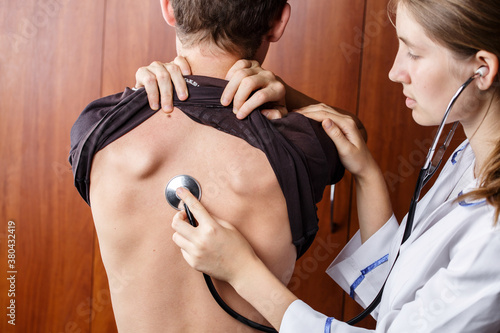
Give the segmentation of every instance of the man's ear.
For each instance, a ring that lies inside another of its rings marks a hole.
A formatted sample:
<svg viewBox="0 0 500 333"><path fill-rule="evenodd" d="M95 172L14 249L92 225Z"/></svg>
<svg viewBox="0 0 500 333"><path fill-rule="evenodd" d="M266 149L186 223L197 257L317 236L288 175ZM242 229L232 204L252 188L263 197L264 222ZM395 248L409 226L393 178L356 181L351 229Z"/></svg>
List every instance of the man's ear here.
<svg viewBox="0 0 500 333"><path fill-rule="evenodd" d="M170 26L175 27L176 23L173 7L172 6L170 0L160 0L161 4L162 13L165 20Z"/></svg>
<svg viewBox="0 0 500 333"><path fill-rule="evenodd" d="M499 68L499 61L498 57L494 54L488 51L480 50L476 55L476 59L475 63L479 64L479 66L483 66L488 69L488 73L485 75L476 79L478 88L482 90L487 90L496 82L498 82Z"/></svg>
<svg viewBox="0 0 500 333"><path fill-rule="evenodd" d="M282 36L284 32L290 17L291 13L291 8L289 4L290 3L286 3L284 7L280 17L274 23L271 29L267 35L267 41L270 42L277 42Z"/></svg>

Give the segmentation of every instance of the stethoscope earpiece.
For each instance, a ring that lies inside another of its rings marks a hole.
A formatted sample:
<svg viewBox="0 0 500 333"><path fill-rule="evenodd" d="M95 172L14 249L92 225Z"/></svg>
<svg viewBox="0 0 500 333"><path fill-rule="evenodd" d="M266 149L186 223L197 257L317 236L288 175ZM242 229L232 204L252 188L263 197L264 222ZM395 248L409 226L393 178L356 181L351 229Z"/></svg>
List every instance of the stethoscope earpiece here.
<svg viewBox="0 0 500 333"><path fill-rule="evenodd" d="M477 75L479 75L479 77L483 77L487 75L489 72L488 68L485 66L483 66L479 68L475 73Z"/></svg>

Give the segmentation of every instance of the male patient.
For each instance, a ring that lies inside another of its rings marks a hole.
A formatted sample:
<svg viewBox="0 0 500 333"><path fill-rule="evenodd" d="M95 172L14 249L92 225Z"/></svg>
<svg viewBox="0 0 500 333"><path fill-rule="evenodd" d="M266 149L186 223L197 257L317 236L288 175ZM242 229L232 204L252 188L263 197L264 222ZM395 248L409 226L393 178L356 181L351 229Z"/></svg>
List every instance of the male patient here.
<svg viewBox="0 0 500 333"><path fill-rule="evenodd" d="M73 127L71 135L72 147L70 158L77 188L92 209L102 257L108 276L122 275L127 277L126 285L117 287L110 281L112 304L119 332L254 332L225 313L212 298L201 274L190 268L171 239L173 231L170 226L175 211L166 201L164 191L167 184L175 175L185 174L194 177L201 184L202 201L211 214L232 223L248 240L266 265L286 284L292 272L295 261L310 245L317 231L316 203L320 200L325 186L341 179L343 172L335 148L319 124L298 114L292 114L281 120L268 121L260 112L254 112L245 120L236 120L231 108L223 107L219 101L226 83L223 79L230 68L240 57L263 61L270 43L280 39L290 15L290 8L285 0L161 0L162 12L167 23L176 28L178 54L186 57L194 75L186 78L190 96L186 102L174 100L175 110L169 114L150 110L144 89L133 91L128 89L123 93L103 98L92 103L84 110ZM216 287L223 299L238 313L265 325L263 318L228 285L215 280Z"/></svg>

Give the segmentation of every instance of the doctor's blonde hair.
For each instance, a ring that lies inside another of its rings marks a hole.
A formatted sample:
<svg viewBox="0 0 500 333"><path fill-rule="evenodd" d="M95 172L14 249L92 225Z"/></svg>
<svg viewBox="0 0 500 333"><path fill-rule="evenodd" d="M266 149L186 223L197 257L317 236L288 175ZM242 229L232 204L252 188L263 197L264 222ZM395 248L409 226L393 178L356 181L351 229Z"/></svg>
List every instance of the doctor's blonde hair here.
<svg viewBox="0 0 500 333"><path fill-rule="evenodd" d="M500 0L390 0L388 9L393 18L399 4L404 5L411 15L423 28L429 38L449 49L459 58L466 59L475 56L479 50L483 50L493 53L500 59ZM498 141L492 153L481 171L480 180L481 184L478 189L464 195L461 199L466 198L477 200L486 199L495 209L495 223L497 223L500 213L500 141ZM497 73L496 81L490 88L493 94L493 103L500 104L499 77Z"/></svg>

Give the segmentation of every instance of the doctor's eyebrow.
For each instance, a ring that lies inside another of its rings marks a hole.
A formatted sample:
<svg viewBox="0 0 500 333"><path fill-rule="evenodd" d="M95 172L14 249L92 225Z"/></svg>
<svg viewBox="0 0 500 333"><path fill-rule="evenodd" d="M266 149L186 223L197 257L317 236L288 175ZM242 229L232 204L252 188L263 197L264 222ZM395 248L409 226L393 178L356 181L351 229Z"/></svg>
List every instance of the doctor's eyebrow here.
<svg viewBox="0 0 500 333"><path fill-rule="evenodd" d="M422 47L419 47L404 37L400 36L398 36L398 39L401 41L407 46L413 49L418 49Z"/></svg>

